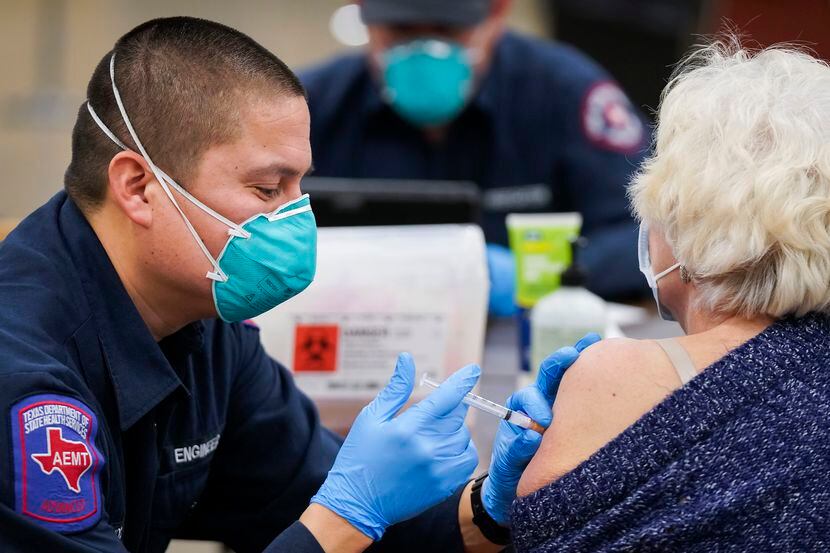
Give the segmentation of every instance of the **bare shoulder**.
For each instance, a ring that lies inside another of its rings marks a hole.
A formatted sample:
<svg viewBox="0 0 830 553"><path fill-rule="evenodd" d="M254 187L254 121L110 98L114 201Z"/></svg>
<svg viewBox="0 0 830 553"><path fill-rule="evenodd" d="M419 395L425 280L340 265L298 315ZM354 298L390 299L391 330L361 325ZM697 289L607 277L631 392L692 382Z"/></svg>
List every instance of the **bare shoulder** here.
<svg viewBox="0 0 830 553"><path fill-rule="evenodd" d="M654 341L623 338L613 338L598 342L585 350L574 364L564 375L554 407L554 411L583 403L601 408L604 401L621 402L621 398L628 402L644 394L649 397L653 395L651 388L663 388L666 393L678 387L679 383L671 366L660 348Z"/></svg>
<svg viewBox="0 0 830 553"><path fill-rule="evenodd" d="M680 382L658 345L654 342L625 339L610 339L601 341L585 350L563 377L553 409L553 421L544 438L539 450L524 473L519 485L519 495L525 495L559 478L582 462L624 430L680 386Z"/></svg>

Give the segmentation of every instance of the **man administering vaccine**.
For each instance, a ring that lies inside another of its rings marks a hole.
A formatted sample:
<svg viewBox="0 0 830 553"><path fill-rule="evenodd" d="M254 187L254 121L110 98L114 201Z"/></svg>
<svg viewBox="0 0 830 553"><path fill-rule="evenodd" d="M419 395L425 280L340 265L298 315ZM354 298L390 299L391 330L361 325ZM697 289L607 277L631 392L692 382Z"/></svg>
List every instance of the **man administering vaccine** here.
<svg viewBox="0 0 830 553"><path fill-rule="evenodd" d="M238 552L497 551L510 540L504 529L520 474L541 441L539 433L502 423L494 445L490 473L470 481L478 457L465 424L464 395L476 385L479 367L461 368L428 397L399 414L412 390L415 370L413 358L402 353L388 386L361 412L344 442L321 426L314 406L295 386L287 370L263 352L256 327L245 321L281 304L307 287L315 275L316 227L309 197L300 194L300 179L310 169L309 114L301 83L279 59L243 34L220 24L189 18L151 20L122 37L95 68L73 130L71 159L63 190L25 220L0 246L0 439L0 549L4 552L162 552L174 537L222 541ZM551 403L563 370L578 356L577 349L568 348L547 359L536 386L516 392L508 404L544 426L551 422Z"/></svg>

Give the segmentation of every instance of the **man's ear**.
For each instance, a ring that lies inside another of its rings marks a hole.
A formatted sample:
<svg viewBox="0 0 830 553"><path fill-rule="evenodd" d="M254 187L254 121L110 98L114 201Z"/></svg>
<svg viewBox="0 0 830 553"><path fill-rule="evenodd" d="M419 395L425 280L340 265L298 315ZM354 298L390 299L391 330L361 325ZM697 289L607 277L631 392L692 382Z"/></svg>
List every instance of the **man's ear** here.
<svg viewBox="0 0 830 553"><path fill-rule="evenodd" d="M141 155L131 151L122 151L115 155L110 162L108 169L108 195L130 220L143 227L149 227L152 221L152 208L145 195L146 187L156 179L147 163Z"/></svg>

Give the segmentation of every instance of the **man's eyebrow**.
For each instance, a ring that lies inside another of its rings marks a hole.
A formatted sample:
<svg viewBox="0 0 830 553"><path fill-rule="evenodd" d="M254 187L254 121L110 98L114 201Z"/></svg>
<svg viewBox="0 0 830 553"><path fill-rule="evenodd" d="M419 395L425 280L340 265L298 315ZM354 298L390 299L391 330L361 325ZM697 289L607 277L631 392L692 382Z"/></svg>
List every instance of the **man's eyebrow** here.
<svg viewBox="0 0 830 553"><path fill-rule="evenodd" d="M294 167L279 162L265 166L249 170L244 175L245 181L264 180L276 177L303 177L313 172L314 168L313 163L305 173L301 173Z"/></svg>

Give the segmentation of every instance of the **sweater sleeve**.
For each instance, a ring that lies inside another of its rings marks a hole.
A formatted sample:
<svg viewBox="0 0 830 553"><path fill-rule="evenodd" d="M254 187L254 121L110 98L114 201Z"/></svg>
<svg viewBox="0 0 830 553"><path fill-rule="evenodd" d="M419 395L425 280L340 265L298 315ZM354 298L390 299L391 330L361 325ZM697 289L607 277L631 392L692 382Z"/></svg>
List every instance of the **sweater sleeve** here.
<svg viewBox="0 0 830 553"><path fill-rule="evenodd" d="M828 542L814 521L827 519L827 511L815 507L827 493L824 475L830 462L830 433L826 424L814 424L818 420L828 420L830 396L826 366L830 362L828 322L823 316L780 321L721 358L560 479L514 502L510 518L516 551L691 550L821 550Z"/></svg>

